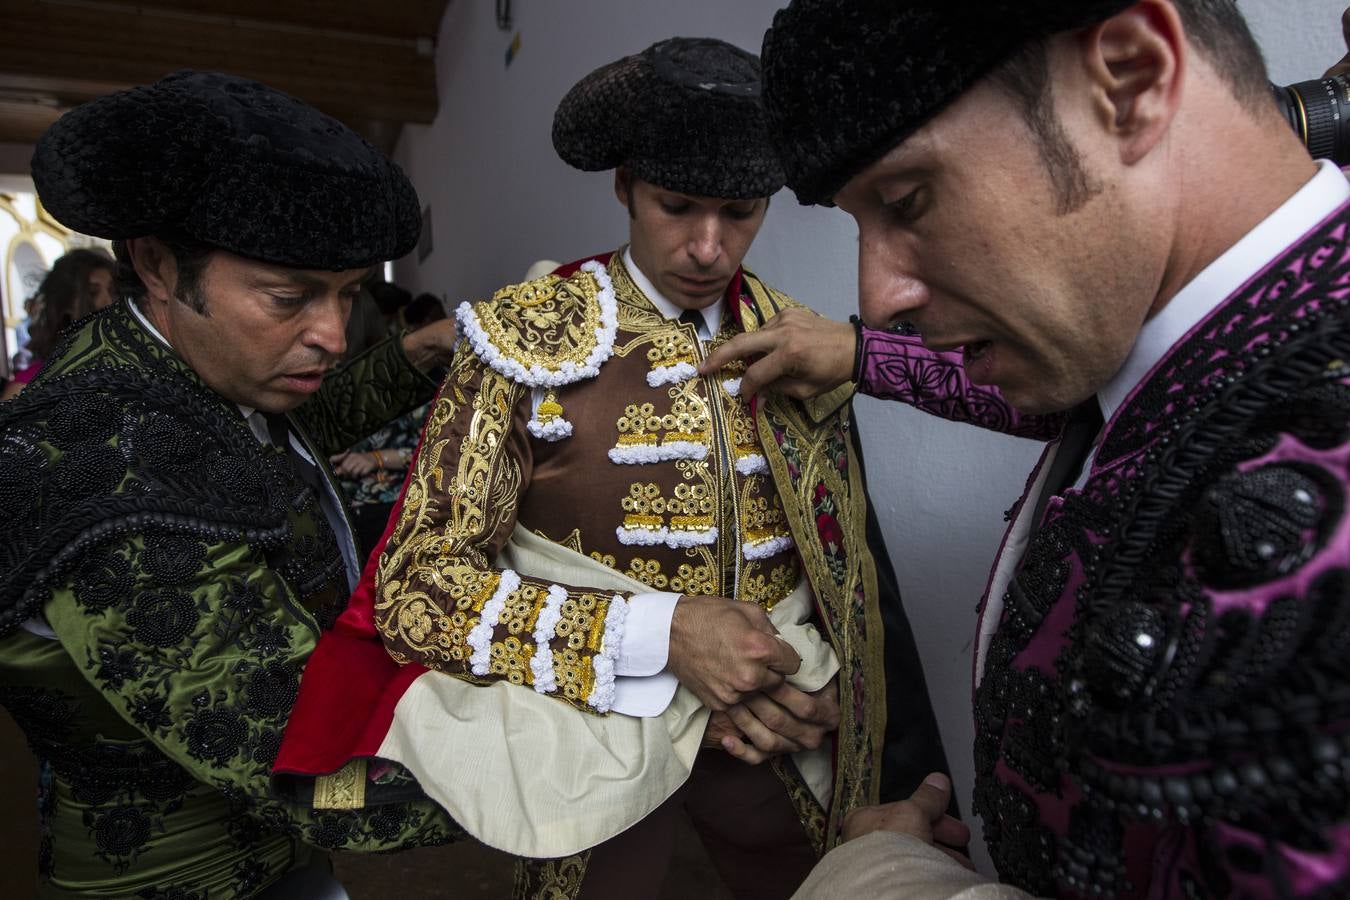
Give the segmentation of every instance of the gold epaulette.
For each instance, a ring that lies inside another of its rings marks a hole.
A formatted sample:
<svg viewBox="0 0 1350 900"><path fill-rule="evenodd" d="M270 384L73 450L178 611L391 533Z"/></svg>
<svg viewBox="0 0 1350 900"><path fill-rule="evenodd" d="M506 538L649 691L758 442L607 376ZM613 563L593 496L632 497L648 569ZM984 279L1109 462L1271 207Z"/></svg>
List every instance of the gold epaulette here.
<svg viewBox="0 0 1350 900"><path fill-rule="evenodd" d="M595 377L601 364L611 356L617 327L617 308L609 276L602 264L590 262L568 278L550 275L525 283L509 285L496 292L490 300L461 304L456 313L461 334L477 357L507 379L536 388L552 388Z"/></svg>

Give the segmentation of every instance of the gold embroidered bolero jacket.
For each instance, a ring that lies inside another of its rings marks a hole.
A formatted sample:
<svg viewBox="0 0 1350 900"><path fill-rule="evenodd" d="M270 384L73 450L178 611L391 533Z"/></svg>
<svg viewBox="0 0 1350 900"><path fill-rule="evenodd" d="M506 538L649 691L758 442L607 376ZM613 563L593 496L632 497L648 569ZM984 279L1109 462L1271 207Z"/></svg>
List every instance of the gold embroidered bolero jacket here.
<svg viewBox="0 0 1350 900"><path fill-rule="evenodd" d="M460 306L463 343L431 412L399 520L380 561L376 592L377 624L391 655L473 681L508 679L592 712L607 712L613 695L613 666L631 596L552 582L494 566L496 556L518 524L663 592L730 596L768 608L793 590L801 575L793 540L735 371L700 379L695 370L705 353L692 326L663 318L629 277L617 252L605 267L593 262L566 279L554 275L502 289L490 300ZM710 348L739 330L728 313Z"/></svg>

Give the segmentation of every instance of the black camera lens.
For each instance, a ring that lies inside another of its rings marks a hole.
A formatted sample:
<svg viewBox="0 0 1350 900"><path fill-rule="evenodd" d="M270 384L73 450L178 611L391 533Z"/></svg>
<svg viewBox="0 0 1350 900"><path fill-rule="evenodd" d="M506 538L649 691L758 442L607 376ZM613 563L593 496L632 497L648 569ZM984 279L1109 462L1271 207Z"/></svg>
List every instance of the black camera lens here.
<svg viewBox="0 0 1350 900"><path fill-rule="evenodd" d="M1281 87L1272 85L1275 97L1291 126L1303 141L1314 158L1327 158L1342 166L1350 164L1350 81L1344 76L1338 75L1326 79L1305 81Z"/></svg>

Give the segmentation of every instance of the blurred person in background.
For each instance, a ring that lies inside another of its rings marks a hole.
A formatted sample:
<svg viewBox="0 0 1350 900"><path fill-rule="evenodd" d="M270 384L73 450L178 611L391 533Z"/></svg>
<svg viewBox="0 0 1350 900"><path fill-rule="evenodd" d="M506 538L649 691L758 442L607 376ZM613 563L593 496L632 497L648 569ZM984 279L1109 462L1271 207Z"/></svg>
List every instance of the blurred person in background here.
<svg viewBox="0 0 1350 900"><path fill-rule="evenodd" d="M384 281L374 281L365 286L385 320L387 332L393 333L407 326L404 311L414 297L410 292L396 284Z"/></svg>
<svg viewBox="0 0 1350 900"><path fill-rule="evenodd" d="M114 261L101 250L75 249L58 258L28 304L30 321L28 342L16 357L13 380L0 391L0 400L6 400L18 394L39 372L55 347L61 334L68 326L95 311L111 305L113 298Z"/></svg>
<svg viewBox="0 0 1350 900"><path fill-rule="evenodd" d="M354 526L362 547L369 551L378 542L399 493L428 411L428 404L423 404L382 428L344 452L330 457L330 462L347 498ZM423 293L402 308L400 313L409 330L413 331L446 317L444 307L435 295ZM396 287L382 282L372 286ZM376 307L373 299L369 306Z"/></svg>

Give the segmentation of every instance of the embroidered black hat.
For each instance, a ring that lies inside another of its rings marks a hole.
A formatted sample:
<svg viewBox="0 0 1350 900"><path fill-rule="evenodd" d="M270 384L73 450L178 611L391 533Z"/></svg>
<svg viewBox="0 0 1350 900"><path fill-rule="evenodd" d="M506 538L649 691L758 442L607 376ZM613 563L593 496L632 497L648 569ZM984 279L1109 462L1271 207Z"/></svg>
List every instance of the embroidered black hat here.
<svg viewBox="0 0 1350 900"><path fill-rule="evenodd" d="M896 146L975 83L1031 41L1100 21L1131 5L1134 0L795 0L777 13L763 43L764 101L789 185L803 204L826 203L849 179Z"/></svg>
<svg viewBox="0 0 1350 900"><path fill-rule="evenodd" d="M402 256L416 245L421 224L416 192L398 166L341 123L297 99L254 81L224 74L181 71L152 84L104 96L68 111L38 140L31 171L44 206L60 222L76 231L114 240L161 234L183 237L262 261L299 268L338 270L362 267Z"/></svg>
<svg viewBox="0 0 1350 900"><path fill-rule="evenodd" d="M585 171L600 171L624 165L642 179L663 188L689 194L730 199L747 199L772 195L785 183L782 167L770 141L760 95L760 69L758 57L721 40L676 37L659 42L640 53L609 63L586 76L565 95L555 113L552 135L554 147L565 163Z"/></svg>

